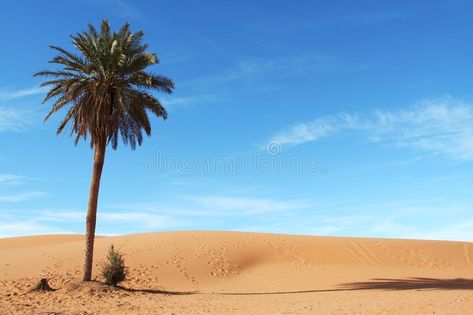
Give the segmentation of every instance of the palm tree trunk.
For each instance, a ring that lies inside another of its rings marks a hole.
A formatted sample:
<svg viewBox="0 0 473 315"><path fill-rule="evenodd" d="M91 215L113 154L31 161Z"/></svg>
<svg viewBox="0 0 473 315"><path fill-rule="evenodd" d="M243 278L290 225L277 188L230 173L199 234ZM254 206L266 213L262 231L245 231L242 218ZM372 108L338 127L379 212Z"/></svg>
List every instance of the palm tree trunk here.
<svg viewBox="0 0 473 315"><path fill-rule="evenodd" d="M84 270L83 281L91 281L93 261L93 256L95 233L99 190L102 171L105 157L106 145L102 145L96 144L95 146L94 161L93 172L90 189L88 207L86 219L86 230L85 241L86 239L85 253Z"/></svg>

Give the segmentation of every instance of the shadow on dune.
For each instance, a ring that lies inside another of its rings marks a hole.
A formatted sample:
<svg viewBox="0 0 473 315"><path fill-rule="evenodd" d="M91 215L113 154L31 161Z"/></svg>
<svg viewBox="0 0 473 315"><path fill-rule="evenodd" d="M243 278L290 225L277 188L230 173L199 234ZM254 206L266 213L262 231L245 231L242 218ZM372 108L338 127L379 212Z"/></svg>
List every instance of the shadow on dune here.
<svg viewBox="0 0 473 315"><path fill-rule="evenodd" d="M276 295L293 294L316 293L330 292L347 291L374 290L473 290L473 279L456 278L452 279L418 278L394 279L386 279L380 278L365 282L354 282L342 284L337 288L331 289L324 289L289 291L261 292L208 292L210 294L225 295ZM136 292L152 294L173 295L184 295L205 294L207 292L189 291L172 291L153 289L142 289L128 288L119 286L118 289L130 292Z"/></svg>
<svg viewBox="0 0 473 315"><path fill-rule="evenodd" d="M422 278L409 278L405 279L374 279L368 282L355 282L343 284L341 287L346 290L418 290L422 289L431 290L473 290L473 279L466 279L462 278L448 279Z"/></svg>
<svg viewBox="0 0 473 315"><path fill-rule="evenodd" d="M268 292L231 292L217 293L215 294L224 295L276 295L293 294L314 293L328 292L343 291L348 291L345 289L320 289L316 290L310 290L292 291L288 291Z"/></svg>
<svg viewBox="0 0 473 315"><path fill-rule="evenodd" d="M306 290L296 291L263 292L235 292L219 293L222 295L273 295L292 294L315 293L329 292L346 291L371 290L473 290L473 279L462 279L464 278L448 279L420 278L407 278L405 279L373 279L372 281L364 282L358 282L346 283L339 286L339 288L331 289Z"/></svg>
<svg viewBox="0 0 473 315"><path fill-rule="evenodd" d="M140 289L128 288L120 286L117 287L117 288L124 291L135 293L135 292L152 294L173 295L188 295L199 294L199 292L193 291L171 291L155 289Z"/></svg>
<svg viewBox="0 0 473 315"><path fill-rule="evenodd" d="M136 293L158 294L165 295L188 295L197 294L200 292L192 291L170 291L166 290L154 289L142 288L144 289L136 288L131 288L120 286L110 286L103 282L92 280L92 281L73 283L68 287L68 290L79 290L84 288L88 288L92 290L98 292L108 292L116 290L127 291L125 292Z"/></svg>

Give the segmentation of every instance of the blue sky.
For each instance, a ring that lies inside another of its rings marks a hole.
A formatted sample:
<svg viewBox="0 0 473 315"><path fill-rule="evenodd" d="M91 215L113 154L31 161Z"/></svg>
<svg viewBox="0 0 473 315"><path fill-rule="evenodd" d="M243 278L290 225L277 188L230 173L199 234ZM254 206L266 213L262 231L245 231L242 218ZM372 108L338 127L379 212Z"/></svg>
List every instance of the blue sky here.
<svg viewBox="0 0 473 315"><path fill-rule="evenodd" d="M158 54L161 63L150 70L174 78L176 89L172 96L157 94L169 111L168 121L153 120L153 136L134 152L123 145L107 154L100 195L97 234L109 235L170 230L207 229L326 235L464 240L473 241L473 102L473 3L466 1L245 1L132 1L119 0L69 1L4 1L0 4L2 36L0 92L0 236L54 233L83 233L93 155L87 144L81 142L76 148L68 135L56 136L55 129L62 113L44 124L43 118L51 104L40 105L44 93L33 73L50 67L48 62L54 54L47 45L58 45L72 50L68 35L84 30L89 22L97 25L102 18L108 19L115 28L128 20L134 30L143 30L150 49Z"/></svg>

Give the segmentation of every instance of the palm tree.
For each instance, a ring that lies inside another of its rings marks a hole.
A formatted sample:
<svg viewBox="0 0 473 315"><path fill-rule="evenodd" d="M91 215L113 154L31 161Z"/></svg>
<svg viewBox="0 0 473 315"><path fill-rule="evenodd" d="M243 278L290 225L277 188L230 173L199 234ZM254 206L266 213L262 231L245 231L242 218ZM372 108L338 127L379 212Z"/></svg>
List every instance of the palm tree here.
<svg viewBox="0 0 473 315"><path fill-rule="evenodd" d="M70 126L71 135L75 135L75 145L82 138L87 141L89 136L91 149L94 149L94 161L86 221L86 243L83 281L91 281L94 242L99 189L106 149L109 144L116 150L119 137L134 150L137 144L141 146L143 138L142 130L150 137L151 129L148 111L166 120L167 114L159 100L148 92L153 89L171 94L175 86L172 80L164 76L147 72L145 68L159 62L156 54L147 51L148 46L141 42L144 33L140 31L132 33L127 22L117 31L112 33L108 21L102 21L100 30L89 24L88 30L71 37L77 52L71 52L56 46L49 46L59 53L49 62L60 66L58 70L37 72L34 76L51 77L40 86L50 88L42 103L54 98L53 106L44 121L61 109L67 107L67 113L57 129L58 134L62 132L66 126Z"/></svg>

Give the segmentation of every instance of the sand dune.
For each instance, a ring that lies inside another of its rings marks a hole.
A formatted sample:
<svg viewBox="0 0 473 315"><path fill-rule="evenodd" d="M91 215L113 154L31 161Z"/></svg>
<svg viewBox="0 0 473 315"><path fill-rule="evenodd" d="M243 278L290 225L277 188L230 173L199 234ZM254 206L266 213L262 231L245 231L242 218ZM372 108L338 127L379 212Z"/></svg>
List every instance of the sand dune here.
<svg viewBox="0 0 473 315"><path fill-rule="evenodd" d="M193 231L189 232L168 232L97 238L95 253L95 277L100 281L99 268L104 259L107 247L112 243L124 254L129 270L129 279L122 285L127 289L110 289L98 283L79 285L83 250L83 237L75 235L53 235L0 239L0 314L131 314L379 314L473 314L473 244L458 242L298 236L254 233ZM50 284L58 291L47 293L28 293L28 289L42 276L50 278Z"/></svg>

